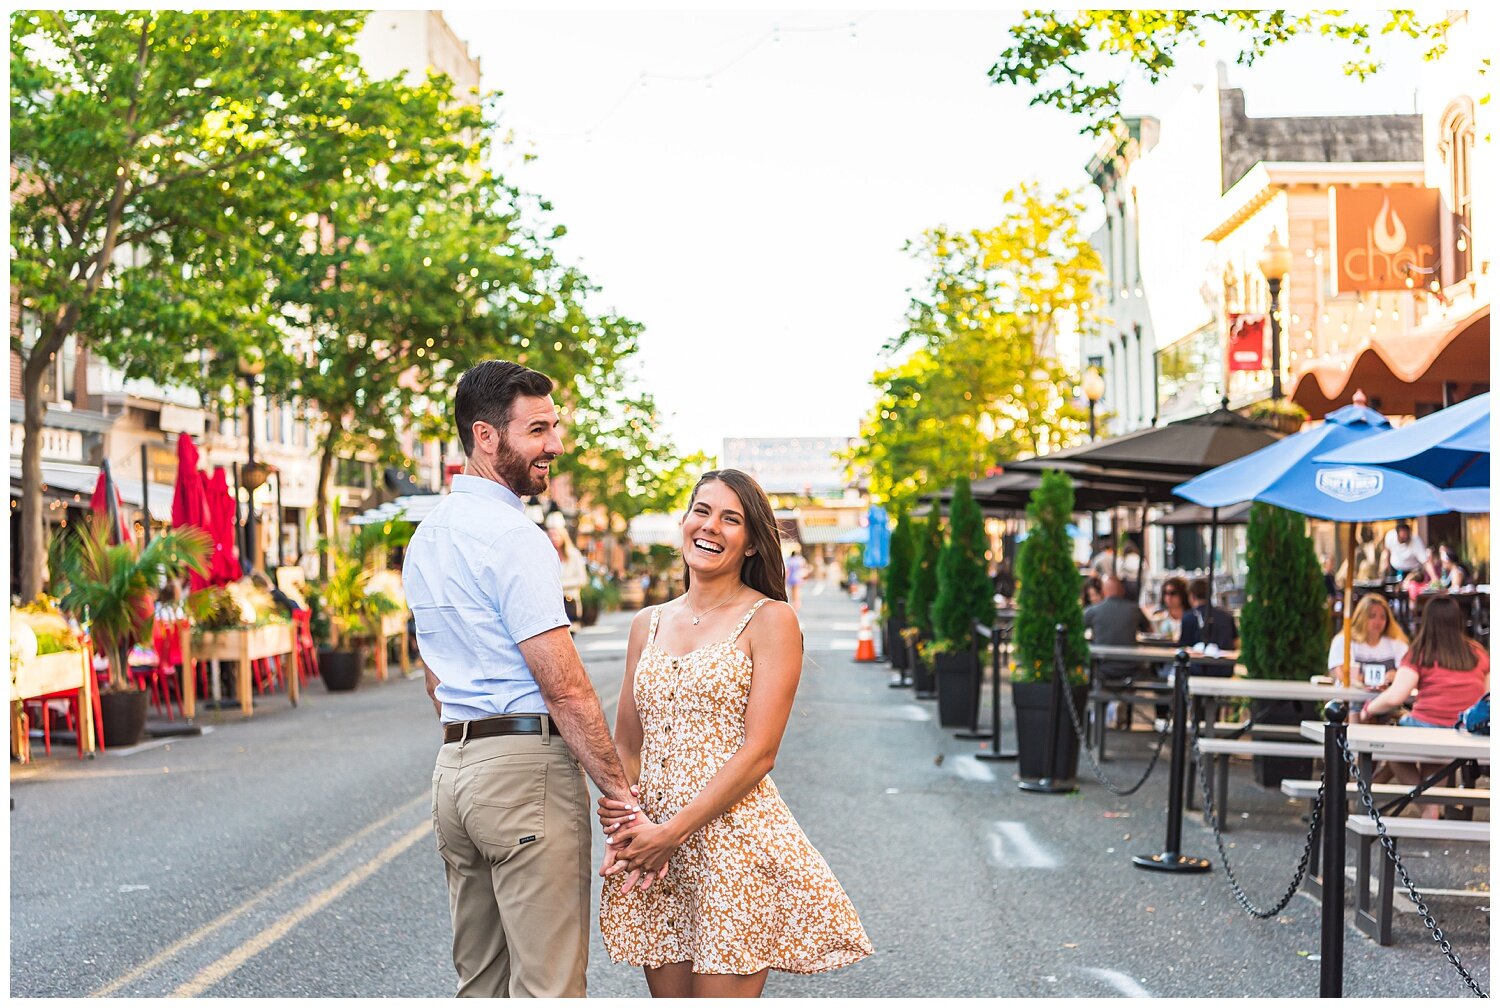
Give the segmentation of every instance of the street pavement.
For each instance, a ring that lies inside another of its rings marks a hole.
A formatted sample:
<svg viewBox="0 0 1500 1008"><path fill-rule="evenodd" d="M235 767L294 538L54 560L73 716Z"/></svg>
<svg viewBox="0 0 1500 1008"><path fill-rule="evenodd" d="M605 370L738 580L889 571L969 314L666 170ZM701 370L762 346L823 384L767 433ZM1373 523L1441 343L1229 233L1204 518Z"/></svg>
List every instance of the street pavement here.
<svg viewBox="0 0 1500 1008"><path fill-rule="evenodd" d="M268 698L248 723L229 713L203 718L210 732L80 761L55 741L53 755L11 770L11 994L15 996L446 997L454 990L446 893L428 817L430 769L438 742L435 718L419 679L367 680L352 694L329 694L315 683L295 710L281 697ZM1276 919L1258 922L1236 906L1220 865L1211 874L1180 876L1137 871L1129 856L1162 849L1167 761L1135 796L1115 799L1080 768L1082 788L1070 796L1027 795L1014 786L1014 764L977 762L978 745L937 726L934 704L888 686L887 665L853 663L859 607L832 589L813 584L802 608L809 657L773 777L796 817L848 891L874 944L876 954L849 968L817 976L770 975L768 996L1316 996L1320 904L1301 892ZM1292 877L1305 833L1301 806L1252 784L1247 767L1235 766L1233 828L1225 837L1233 868L1257 904L1273 903ZM1345 995L1387 997L1461 996L1464 989L1414 914L1400 913L1395 946L1381 948L1346 924ZM1419 887L1488 887L1488 850L1411 843L1402 851ZM621 678L629 614L612 614L577 639L611 721ZM1485 989L1489 986L1488 906L1439 897L1431 902L1438 921ZM609 962L595 929L589 974L591 996L645 997L640 970ZM1151 737L1116 733L1106 772L1130 783L1146 766ZM1186 853L1214 857L1212 836L1190 812L1183 827Z"/></svg>

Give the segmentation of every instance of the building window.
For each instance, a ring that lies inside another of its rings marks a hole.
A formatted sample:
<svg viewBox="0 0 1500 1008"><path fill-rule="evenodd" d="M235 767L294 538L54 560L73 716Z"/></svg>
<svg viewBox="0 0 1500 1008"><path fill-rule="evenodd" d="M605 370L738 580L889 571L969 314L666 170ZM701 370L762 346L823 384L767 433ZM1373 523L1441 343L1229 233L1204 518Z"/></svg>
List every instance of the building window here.
<svg viewBox="0 0 1500 1008"><path fill-rule="evenodd" d="M1473 270L1472 195L1471 167L1475 140L1474 111L1472 101L1466 97L1453 102L1443 114L1439 150L1447 169L1446 184L1449 192L1453 234L1451 243L1453 274L1448 278L1450 283L1458 282L1468 277Z"/></svg>

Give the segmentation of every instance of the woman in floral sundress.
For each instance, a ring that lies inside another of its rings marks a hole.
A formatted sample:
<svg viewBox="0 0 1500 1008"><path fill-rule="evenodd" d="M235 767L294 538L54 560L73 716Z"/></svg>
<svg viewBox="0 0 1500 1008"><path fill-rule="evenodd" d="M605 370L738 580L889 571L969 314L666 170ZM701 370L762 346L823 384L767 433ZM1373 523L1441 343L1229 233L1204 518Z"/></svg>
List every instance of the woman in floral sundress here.
<svg viewBox="0 0 1500 1008"><path fill-rule="evenodd" d="M641 611L632 626L615 730L616 745L628 776L637 783L640 813L601 798L598 812L610 846L600 918L603 940L612 959L642 966L653 997L760 996L769 969L809 974L848 965L873 951L853 907L828 866L800 829L769 776L790 713L802 664L802 637L796 614L786 601L784 571L774 514L763 490L742 471L724 470L703 474L681 524L687 593L667 604ZM637 872L655 884L633 886Z"/></svg>

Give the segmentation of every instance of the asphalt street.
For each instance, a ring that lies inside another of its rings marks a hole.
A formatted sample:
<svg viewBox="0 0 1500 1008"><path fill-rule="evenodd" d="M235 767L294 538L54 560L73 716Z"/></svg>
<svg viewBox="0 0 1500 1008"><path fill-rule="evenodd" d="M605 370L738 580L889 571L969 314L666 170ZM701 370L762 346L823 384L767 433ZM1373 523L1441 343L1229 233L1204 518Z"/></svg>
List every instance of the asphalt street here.
<svg viewBox="0 0 1500 1008"><path fill-rule="evenodd" d="M11 992L12 996L447 997L454 989L446 892L428 815L430 771L438 742L436 719L419 680L369 681L353 694L329 694L313 683L296 710L282 696L267 698L249 722L229 713L205 717L208 733L79 761L64 746L11 774ZM1070 796L1029 795L1015 788L1013 764L975 761L978 745L937 726L934 704L888 686L888 666L853 663L859 607L830 589L808 597L802 609L809 657L774 777L790 807L851 896L877 951L855 966L818 976L771 975L770 996L1314 996L1317 992L1320 905L1303 892L1273 921L1253 920L1234 903L1221 866L1202 876L1161 875L1134 869L1129 856L1161 850L1167 780L1164 764L1135 796L1115 799L1082 770L1082 789ZM1226 838L1234 870L1257 903L1273 903L1292 876L1305 832L1302 806L1252 784L1248 766L1234 767L1235 821ZM1395 945L1380 948L1346 923L1346 996L1462 996L1461 983L1412 912L1397 914ZM1402 852L1418 886L1487 888L1489 856L1485 848L1407 843ZM628 614L613 614L580 633L577 641L611 720L622 672ZM1431 905L1455 949L1489 989L1488 903L1439 897ZM595 929L589 974L591 995L631 997L647 993L639 970L609 962ZM1145 768L1151 738L1113 733L1108 773L1129 782ZM1214 857L1213 838L1190 813L1183 833L1187 853Z"/></svg>

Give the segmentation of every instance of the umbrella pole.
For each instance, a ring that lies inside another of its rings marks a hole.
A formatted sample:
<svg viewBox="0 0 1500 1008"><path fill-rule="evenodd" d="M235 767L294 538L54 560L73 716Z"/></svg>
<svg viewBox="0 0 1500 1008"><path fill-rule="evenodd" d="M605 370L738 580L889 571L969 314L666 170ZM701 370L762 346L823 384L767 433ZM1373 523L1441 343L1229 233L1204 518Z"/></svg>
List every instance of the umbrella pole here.
<svg viewBox="0 0 1500 1008"><path fill-rule="evenodd" d="M1214 507L1211 512L1210 543L1207 582L1207 597L1206 602L1208 606L1207 619L1211 626L1214 601L1215 568L1217 561L1217 540L1219 528L1219 507Z"/></svg>
<svg viewBox="0 0 1500 1008"><path fill-rule="evenodd" d="M1346 564L1343 611L1343 659L1342 672L1340 677L1341 685L1347 687L1350 683L1350 669L1352 654L1352 616L1356 539L1357 523L1351 522L1348 526L1346 549Z"/></svg>
<svg viewBox="0 0 1500 1008"><path fill-rule="evenodd" d="M143 442L140 448L142 480L142 510L144 543L149 544L151 540L151 516L149 504L149 482L148 447Z"/></svg>

